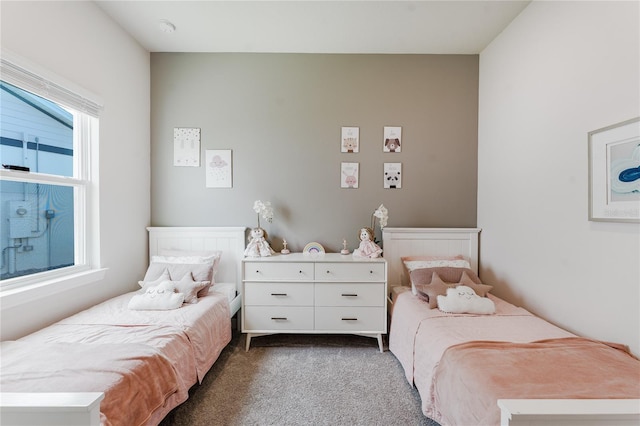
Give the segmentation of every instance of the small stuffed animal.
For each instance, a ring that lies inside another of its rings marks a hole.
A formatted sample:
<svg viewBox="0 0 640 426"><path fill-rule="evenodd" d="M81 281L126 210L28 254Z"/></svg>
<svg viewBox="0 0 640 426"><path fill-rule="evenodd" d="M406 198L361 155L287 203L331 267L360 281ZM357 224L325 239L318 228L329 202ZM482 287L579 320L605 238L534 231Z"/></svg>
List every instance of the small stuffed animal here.
<svg viewBox="0 0 640 426"><path fill-rule="evenodd" d="M270 256L276 252L270 247L270 246L266 239L267 237L266 231L259 227L251 229L248 246L246 248L244 253L245 257L263 257Z"/></svg>
<svg viewBox="0 0 640 426"><path fill-rule="evenodd" d="M354 250L352 255L355 257L359 257L374 258L380 257L382 250L373 240L373 231L370 227L365 227L360 230L359 237L361 241L358 249Z"/></svg>
<svg viewBox="0 0 640 426"><path fill-rule="evenodd" d="M448 288L446 296L440 295L437 296L437 304L439 309L444 312L455 313L488 314L495 314L495 305L493 301L488 298L478 296L473 289L467 286L462 285L452 288Z"/></svg>

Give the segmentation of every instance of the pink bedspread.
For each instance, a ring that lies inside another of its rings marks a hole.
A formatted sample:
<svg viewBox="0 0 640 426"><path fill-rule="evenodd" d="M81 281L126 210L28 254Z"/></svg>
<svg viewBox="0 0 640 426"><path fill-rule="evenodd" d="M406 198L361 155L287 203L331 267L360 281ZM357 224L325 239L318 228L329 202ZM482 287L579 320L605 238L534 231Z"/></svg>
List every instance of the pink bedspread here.
<svg viewBox="0 0 640 426"><path fill-rule="evenodd" d="M121 345L111 344L100 344L80 345L65 343L30 343L19 341L9 341L1 343L0 356L0 364L2 372L0 384L3 392L105 392L105 397L100 407L102 421L106 425L143 425L154 411L163 405L168 397L179 391L177 374L170 362L151 346L130 343Z"/></svg>
<svg viewBox="0 0 640 426"><path fill-rule="evenodd" d="M460 425L500 425L501 414L496 402L500 398L521 399L640 399L640 362L619 345L613 345L582 338L573 338L553 339L530 343L516 343L476 341L453 346L445 352L434 374L435 400L443 424Z"/></svg>
<svg viewBox="0 0 640 426"><path fill-rule="evenodd" d="M495 341L525 343L546 339L573 337L576 336L539 318L526 311L492 295L488 295L496 304L496 314L490 315L454 314L444 313L436 309L429 309L428 304L415 297L409 290L398 295L394 303L389 339L389 349L400 361L408 381L415 385L421 397L423 413L428 417L446 424L439 411L435 400L433 378L435 371L445 351L452 346L471 341Z"/></svg>
<svg viewBox="0 0 640 426"><path fill-rule="evenodd" d="M136 311L128 309L128 301L135 293L122 295L88 309L16 341L19 346L44 347L48 345L67 345L89 351L101 347L105 348L120 347L119 353L124 353L134 358L139 356L150 357L150 351L165 360L175 373L175 388L154 410L147 412L147 421L140 424L156 424L173 408L186 400L191 386L201 380L216 360L222 350L231 341L231 323L228 299L223 293L211 292L207 296L200 298L196 304L188 304L179 309L167 311ZM122 423L110 413L105 413L103 409L112 400L119 400L123 386L125 382L115 381L114 385L117 391L106 394L101 406L104 424L124 425L139 424L128 421ZM143 407L133 407L139 404L138 398L134 398L118 408L127 407L123 412L148 410L148 403ZM5 387L5 354L3 349L2 364L3 368L0 372L2 390L11 391ZM43 380L40 390L58 391L51 380ZM17 369L30 370L29 364L18 361ZM105 385L94 389L103 391L110 388ZM82 370L78 368L75 375L82 375ZM30 391L28 385L20 391ZM108 365L108 357L103 362ZM12 361L10 356L6 361Z"/></svg>
<svg viewBox="0 0 640 426"><path fill-rule="evenodd" d="M230 308L226 295L212 291L207 296L199 298L197 304L186 304L179 309L164 311L137 311L128 309L128 302L134 293L128 293L109 300L63 320L56 324L63 325L89 325L127 327L156 326L160 325L174 328L178 330L189 340L193 351L197 375L200 381L213 364L221 351L231 341L231 331Z"/></svg>

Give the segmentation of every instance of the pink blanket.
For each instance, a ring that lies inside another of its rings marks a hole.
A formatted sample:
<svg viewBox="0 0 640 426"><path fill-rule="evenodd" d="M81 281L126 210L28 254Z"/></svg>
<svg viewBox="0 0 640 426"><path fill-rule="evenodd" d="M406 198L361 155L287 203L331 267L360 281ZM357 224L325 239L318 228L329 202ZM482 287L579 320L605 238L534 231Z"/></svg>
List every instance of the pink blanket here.
<svg viewBox="0 0 640 426"><path fill-rule="evenodd" d="M231 323L228 299L225 295L212 291L208 296L200 298L196 304L188 304L176 310L164 311L136 311L128 309L128 302L135 293L130 293L116 297L63 320L12 343L19 347L45 348L49 345L62 345L88 352L100 348L122 348L113 354L129 355L132 359L150 359L151 353L164 359L174 372L176 389L165 398L160 405L147 412L147 420L141 424L157 424L172 409L187 399L189 388L202 379L231 339ZM34 378L29 384L21 385L22 392L41 387L53 391L59 391L47 377L48 370L38 371L40 363L34 359L34 367L25 361L14 365L16 373L32 374ZM100 405L104 424L134 424L129 422L119 423L118 417L112 419L113 413L104 411L103 407L110 405L112 400L120 401L120 392L110 391ZM151 404L134 397L118 407L125 413L149 410ZM94 389L100 391L132 385L135 382L118 380L114 375L103 375L104 380L110 377L116 382L109 384L106 380ZM85 374L81 371L82 364L75 364L76 378L81 379ZM101 368L109 369L109 358L103 358L104 364ZM4 391L5 373L3 368L0 373ZM153 382L153 370L148 370L148 376ZM39 373L43 383L35 383ZM93 370L87 370L86 374L93 374ZM115 358L114 366L120 362ZM64 379L71 381L71 375ZM3 367L5 362L3 349Z"/></svg>
<svg viewBox="0 0 640 426"><path fill-rule="evenodd" d="M156 326L161 325L177 328L188 339L192 347L198 377L200 381L213 364L226 344L231 341L231 331L230 308L227 298L224 294L216 292L210 292L207 296L199 298L197 304L186 304L179 309L164 311L137 311L128 309L128 302L135 293L128 293L109 300L61 321L56 324L65 325L106 325L122 327Z"/></svg>
<svg viewBox="0 0 640 426"><path fill-rule="evenodd" d="M574 337L574 335L539 318L526 311L492 295L488 295L496 304L496 314L490 315L454 314L444 313L436 309L430 309L427 303L414 296L409 290L398 295L394 303L389 339L389 349L400 361L408 381L415 385L421 397L423 414L439 422L444 422L435 401L433 375L444 353L449 347L466 342L481 340L526 343L544 339Z"/></svg>
<svg viewBox="0 0 640 426"><path fill-rule="evenodd" d="M433 379L435 386L435 401L443 424L460 425L500 425L500 411L495 401L502 398L519 399L640 399L640 362L620 346L575 337L517 344L504 342L471 342L453 346L445 352L436 369Z"/></svg>
<svg viewBox="0 0 640 426"><path fill-rule="evenodd" d="M64 343L49 343L37 344L18 341L7 341L0 345L0 368L2 372L0 383L3 392L104 392L105 396L100 408L103 421L105 425L144 425L153 411L162 406L168 397L179 391L177 375L170 362L150 346L129 343L120 345L106 344L79 345Z"/></svg>

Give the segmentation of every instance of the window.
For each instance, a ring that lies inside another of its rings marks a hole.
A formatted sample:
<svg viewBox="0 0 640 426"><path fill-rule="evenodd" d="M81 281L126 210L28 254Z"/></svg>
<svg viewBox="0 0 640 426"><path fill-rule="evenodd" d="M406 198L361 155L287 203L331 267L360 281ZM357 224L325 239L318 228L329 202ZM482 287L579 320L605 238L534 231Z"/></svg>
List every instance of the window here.
<svg viewBox="0 0 640 426"><path fill-rule="evenodd" d="M91 207L96 196L92 154L97 143L99 105L57 84L2 58L0 89L0 158L3 166L0 172L0 211L3 219L0 224L1 263L0 274L0 289L4 290L72 275L98 267L97 260L89 242L98 239Z"/></svg>

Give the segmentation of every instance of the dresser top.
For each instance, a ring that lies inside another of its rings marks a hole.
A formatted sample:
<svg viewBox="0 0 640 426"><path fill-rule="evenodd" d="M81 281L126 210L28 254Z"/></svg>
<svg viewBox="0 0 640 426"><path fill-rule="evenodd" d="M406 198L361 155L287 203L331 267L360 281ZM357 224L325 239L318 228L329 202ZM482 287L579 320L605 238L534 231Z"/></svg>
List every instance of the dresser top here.
<svg viewBox="0 0 640 426"><path fill-rule="evenodd" d="M387 261L383 258L365 258L353 257L352 254L344 255L337 253L313 254L295 253L291 253L286 255L280 254L264 257L245 257L242 262L311 262L315 263L328 262L337 263L335 262L352 263L383 263Z"/></svg>

